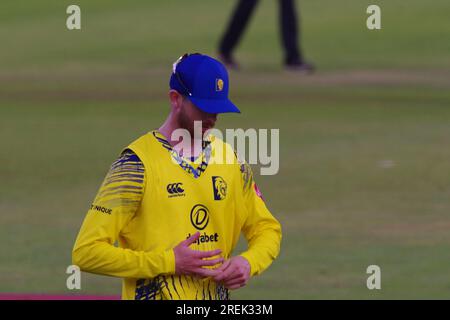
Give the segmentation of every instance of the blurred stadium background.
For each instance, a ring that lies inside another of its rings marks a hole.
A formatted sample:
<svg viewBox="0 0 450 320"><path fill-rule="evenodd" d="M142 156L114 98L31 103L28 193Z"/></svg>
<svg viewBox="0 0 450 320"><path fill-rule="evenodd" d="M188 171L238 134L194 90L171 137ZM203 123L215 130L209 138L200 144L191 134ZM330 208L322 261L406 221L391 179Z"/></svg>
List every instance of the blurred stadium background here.
<svg viewBox="0 0 450 320"><path fill-rule="evenodd" d="M305 0L299 2L302 20L302 45L307 57L318 65L319 72L311 77L282 71L276 2L267 0L260 3L237 54L244 70L231 73L231 97L243 111L241 116L225 115L220 117L219 128L281 128L281 169L277 176L256 177L269 207L283 224L284 236L280 257L266 273L252 280L246 288L233 293L234 299L347 299L450 298L450 280L450 30L450 2L446 0L423 1ZM235 1L174 0L130 1L76 1L82 11L82 31L66 30L66 7L75 2L63 0L17 1L8 0L0 2L0 260L0 293L29 293L107 295L120 293L120 279L83 274L81 291L75 292L66 290L66 267L71 264L71 249L84 216L109 166L124 145L161 123L168 110L166 95L172 62L185 52L201 52L215 55L217 44ZM366 27L366 7L376 3L382 8L382 31L369 31ZM366 267L373 263L382 267L382 290L366 289Z"/></svg>

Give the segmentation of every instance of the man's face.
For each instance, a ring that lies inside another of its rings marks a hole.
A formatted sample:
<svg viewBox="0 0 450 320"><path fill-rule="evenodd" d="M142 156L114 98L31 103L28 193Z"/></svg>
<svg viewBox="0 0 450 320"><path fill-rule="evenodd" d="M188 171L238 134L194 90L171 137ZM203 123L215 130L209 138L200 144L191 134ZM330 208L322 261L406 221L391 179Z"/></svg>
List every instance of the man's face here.
<svg viewBox="0 0 450 320"><path fill-rule="evenodd" d="M196 107L188 98L184 98L182 104L183 104L181 109L179 123L180 121L181 126L190 132L191 136L194 136L194 121L201 121L202 125L202 135L207 130L213 128L217 119L217 114L213 114L207 113Z"/></svg>

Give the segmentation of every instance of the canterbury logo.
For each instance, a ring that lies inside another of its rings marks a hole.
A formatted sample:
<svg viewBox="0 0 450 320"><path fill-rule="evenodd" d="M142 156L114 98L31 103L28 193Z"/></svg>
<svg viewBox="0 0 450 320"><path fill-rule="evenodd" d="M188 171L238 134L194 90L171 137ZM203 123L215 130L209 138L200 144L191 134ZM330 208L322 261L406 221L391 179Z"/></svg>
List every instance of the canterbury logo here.
<svg viewBox="0 0 450 320"><path fill-rule="evenodd" d="M169 197L182 196L186 195L184 193L183 184L181 183L171 183L173 184L168 184L166 189L169 194Z"/></svg>

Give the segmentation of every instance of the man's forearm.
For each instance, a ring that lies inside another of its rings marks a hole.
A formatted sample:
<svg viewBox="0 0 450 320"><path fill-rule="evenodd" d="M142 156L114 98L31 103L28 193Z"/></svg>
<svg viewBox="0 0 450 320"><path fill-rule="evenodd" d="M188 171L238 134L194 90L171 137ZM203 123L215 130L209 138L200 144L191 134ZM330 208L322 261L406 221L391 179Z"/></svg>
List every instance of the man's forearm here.
<svg viewBox="0 0 450 320"><path fill-rule="evenodd" d="M273 261L278 255L280 250L281 236L281 231L278 229L267 229L255 236L251 239L249 239L248 250L239 255L248 260L251 268L251 275L257 275L261 273L270 266Z"/></svg>
<svg viewBox="0 0 450 320"><path fill-rule="evenodd" d="M106 242L98 242L75 247L72 254L73 263L78 266L83 271L100 274L125 278L152 278L162 274L171 274L175 273L175 257L172 249L168 250L154 251L134 251L130 249L118 248Z"/></svg>

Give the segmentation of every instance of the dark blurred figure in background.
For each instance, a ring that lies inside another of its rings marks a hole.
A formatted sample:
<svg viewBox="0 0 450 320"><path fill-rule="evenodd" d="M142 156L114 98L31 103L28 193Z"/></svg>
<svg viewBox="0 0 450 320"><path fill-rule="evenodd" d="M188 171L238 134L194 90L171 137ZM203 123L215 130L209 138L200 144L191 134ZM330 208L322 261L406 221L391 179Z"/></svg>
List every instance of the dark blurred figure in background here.
<svg viewBox="0 0 450 320"><path fill-rule="evenodd" d="M278 0L279 6L279 16L281 31L282 43L285 53L284 65L287 69L310 73L314 72L314 66L310 63L305 62L300 48L298 42L298 26L296 10L294 0ZM239 0L235 8L227 29L223 36L219 46L219 57L226 66L232 69L238 69L238 64L233 56L233 52L242 35L242 34L248 23L251 15L255 8L259 0Z"/></svg>

